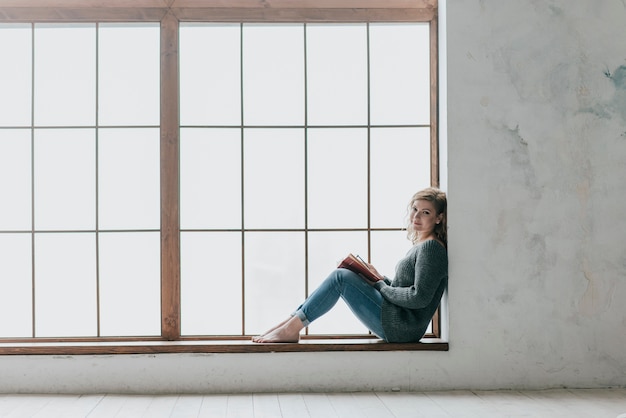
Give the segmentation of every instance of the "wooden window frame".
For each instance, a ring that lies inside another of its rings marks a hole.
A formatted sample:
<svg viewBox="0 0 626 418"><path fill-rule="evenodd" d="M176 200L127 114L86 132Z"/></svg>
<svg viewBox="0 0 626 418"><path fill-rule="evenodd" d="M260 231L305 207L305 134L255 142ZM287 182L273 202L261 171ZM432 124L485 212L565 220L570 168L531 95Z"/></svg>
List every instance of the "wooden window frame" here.
<svg viewBox="0 0 626 418"><path fill-rule="evenodd" d="M322 22L351 23L376 22L428 22L430 26L430 97L431 185L439 186L438 113L438 55L432 51L438 51L438 0L189 0L99 0L87 2L83 0L0 0L0 23L83 22L160 22L160 59L161 73L160 90L161 260L161 337L94 338L28 338L0 340L0 354L98 354L262 352L363 351L447 351L449 344L441 339L441 317L438 309L432 323L432 336L414 344L385 343L373 338L339 336L324 338L303 336L299 344L254 344L246 337L231 337L227 339L181 337L180 304L179 138L179 86L178 31L180 22L248 22L299 23Z"/></svg>

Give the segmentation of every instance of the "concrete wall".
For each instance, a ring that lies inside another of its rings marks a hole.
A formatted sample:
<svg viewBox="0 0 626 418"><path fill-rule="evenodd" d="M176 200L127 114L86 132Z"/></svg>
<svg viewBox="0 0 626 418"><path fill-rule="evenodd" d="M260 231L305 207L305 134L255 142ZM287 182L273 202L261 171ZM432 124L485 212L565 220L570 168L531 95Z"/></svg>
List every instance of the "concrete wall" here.
<svg viewBox="0 0 626 418"><path fill-rule="evenodd" d="M444 366L452 379L446 385L490 387L606 386L626 384L626 107L626 2L622 0L448 0L448 155L451 237L450 252L453 262L451 266L450 313L451 364Z"/></svg>
<svg viewBox="0 0 626 418"><path fill-rule="evenodd" d="M448 0L444 5L447 52L441 63L447 66L447 90L443 88L447 126L442 126L444 153L448 160L445 176L450 202L450 231L449 352L236 354L44 357L0 357L0 392L185 392L411 390L626 386L626 128L626 0Z"/></svg>

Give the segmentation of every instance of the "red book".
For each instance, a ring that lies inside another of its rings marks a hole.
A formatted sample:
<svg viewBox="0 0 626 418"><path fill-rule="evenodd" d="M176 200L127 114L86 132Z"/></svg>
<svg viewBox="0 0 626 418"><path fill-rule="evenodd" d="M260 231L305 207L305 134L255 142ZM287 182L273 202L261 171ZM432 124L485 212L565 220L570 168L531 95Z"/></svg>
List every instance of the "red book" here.
<svg viewBox="0 0 626 418"><path fill-rule="evenodd" d="M348 269L358 274L363 278L369 282L374 283L380 280L383 280L383 278L370 269L366 263L356 256L350 254L341 261L338 267Z"/></svg>

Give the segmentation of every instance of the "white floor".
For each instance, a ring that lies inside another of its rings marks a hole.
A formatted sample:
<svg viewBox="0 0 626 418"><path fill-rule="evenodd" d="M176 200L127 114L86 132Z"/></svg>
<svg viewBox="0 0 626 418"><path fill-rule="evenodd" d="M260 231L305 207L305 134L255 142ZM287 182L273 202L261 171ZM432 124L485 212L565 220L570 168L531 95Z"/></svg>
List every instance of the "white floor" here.
<svg viewBox="0 0 626 418"><path fill-rule="evenodd" d="M626 389L578 390L559 389L540 391L463 391L396 393L302 393L211 395L161 395L157 396L137 395L0 395L0 417L60 417L64 418L79 417L237 417L272 418L289 417L304 418L309 417L332 418L369 417L374 418L415 417L537 417L556 418L561 417L626 418Z"/></svg>

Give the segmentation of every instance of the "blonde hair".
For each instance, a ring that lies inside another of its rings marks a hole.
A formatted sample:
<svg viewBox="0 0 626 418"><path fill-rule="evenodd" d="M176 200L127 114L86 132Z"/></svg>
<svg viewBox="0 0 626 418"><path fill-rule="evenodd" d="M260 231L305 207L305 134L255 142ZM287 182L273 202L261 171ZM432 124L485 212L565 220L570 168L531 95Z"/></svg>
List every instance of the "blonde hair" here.
<svg viewBox="0 0 626 418"><path fill-rule="evenodd" d="M415 201L420 200L424 200L433 203L437 215L442 214L441 222L435 226L434 233L437 238L447 247L447 198L445 193L439 189L434 187L429 187L414 194L409 203L408 208L408 212L409 214ZM410 220L410 216L408 216L407 225L407 238L414 244L416 243L419 237Z"/></svg>

